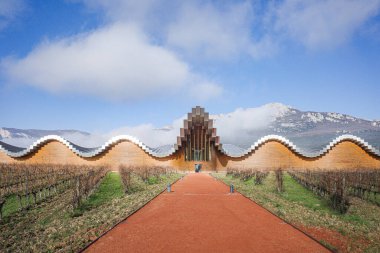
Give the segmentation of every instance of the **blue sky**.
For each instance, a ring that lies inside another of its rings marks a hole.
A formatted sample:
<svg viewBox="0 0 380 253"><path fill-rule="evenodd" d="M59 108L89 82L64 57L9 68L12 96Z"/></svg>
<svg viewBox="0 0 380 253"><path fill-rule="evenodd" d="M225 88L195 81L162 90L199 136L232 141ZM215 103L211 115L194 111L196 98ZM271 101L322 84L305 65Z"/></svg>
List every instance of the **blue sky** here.
<svg viewBox="0 0 380 253"><path fill-rule="evenodd" d="M380 119L380 0L240 1L172 1L88 0L46 1L0 0L0 111L2 127L50 129L75 129L93 132L106 132L118 128L146 123L159 127L166 125L179 118L196 105L201 105L214 114L231 112L239 108L257 107L267 103L278 102L303 110L339 112L368 119Z"/></svg>

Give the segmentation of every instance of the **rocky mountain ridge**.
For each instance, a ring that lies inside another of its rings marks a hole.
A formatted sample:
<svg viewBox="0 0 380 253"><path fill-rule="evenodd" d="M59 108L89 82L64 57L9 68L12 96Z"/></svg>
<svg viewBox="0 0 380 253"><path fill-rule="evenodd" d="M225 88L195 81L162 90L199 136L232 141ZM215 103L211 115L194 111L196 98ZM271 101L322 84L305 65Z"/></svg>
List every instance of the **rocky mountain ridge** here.
<svg viewBox="0 0 380 253"><path fill-rule="evenodd" d="M380 149L380 120L367 120L340 113L330 112L323 112L303 111L278 103L271 103L256 108L238 109L231 113L209 116L215 120L215 125L217 128L217 133L221 138L221 142L225 144L232 144L244 148L248 148L258 139L269 134L274 134L284 136L301 148L308 151L317 151L323 148L331 141L338 136L345 134L350 134L358 136L368 142L377 149ZM74 130L44 130L30 129L0 128L0 140L13 145L26 147L36 140L47 135L59 135L71 141L76 144L88 147L94 147L102 144L112 137L110 134L97 136L86 132ZM175 138L179 133L178 124L163 128L153 129L154 133L144 133L150 129L144 131L140 130L135 132L146 134L146 136L135 136L147 144L153 136L158 136L169 132L173 138L169 138L165 141L160 142L165 143L157 146L168 145L172 145ZM121 134L131 134L128 132L122 132Z"/></svg>

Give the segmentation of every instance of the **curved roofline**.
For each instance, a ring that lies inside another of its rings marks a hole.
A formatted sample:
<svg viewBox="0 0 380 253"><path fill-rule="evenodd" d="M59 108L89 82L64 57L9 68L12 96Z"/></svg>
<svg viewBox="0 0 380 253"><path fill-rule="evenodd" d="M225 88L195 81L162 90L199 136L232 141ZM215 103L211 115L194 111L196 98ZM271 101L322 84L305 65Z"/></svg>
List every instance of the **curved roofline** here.
<svg viewBox="0 0 380 253"><path fill-rule="evenodd" d="M134 143L147 153L157 158L162 158L167 157L175 153L178 149L174 144L171 149L164 153L159 153L134 137L129 135L120 135L112 138L99 147L93 148L83 148L57 135L48 135L39 139L28 147L19 151L12 151L7 149L0 144L0 150L9 156L15 158L25 156L37 150L41 146L51 141L58 141L66 146L76 154L81 157L86 158L94 157L106 151L113 145L123 141L128 141ZM242 157L258 149L263 144L270 141L278 141L290 149L290 150L299 155L308 158L315 158L325 154L340 142L347 141L351 141L359 146L368 153L380 157L380 152L375 148L359 137L352 135L341 135L334 139L324 148L320 151L312 154L307 154L285 137L277 135L268 135L259 139L249 148L240 154L232 154L223 148L221 144L217 146L218 150L230 157L237 158Z"/></svg>
<svg viewBox="0 0 380 253"><path fill-rule="evenodd" d="M128 141L134 143L147 153L155 157L160 158L166 157L172 155L176 150L173 146L168 152L164 153L158 153L140 141L135 137L128 135L122 135L116 136L112 138L99 147L93 148L82 148L84 150L89 150L87 151L83 151L79 149L81 147L75 144L74 144L60 136L56 135L48 135L39 139L32 144L28 147L22 150L17 152L13 152L7 149L0 144L0 150L4 152L8 155L15 158L25 156L33 152L43 145L51 141L58 141L66 146L76 154L81 157L86 158L94 157L106 151L113 145L119 142L124 141Z"/></svg>
<svg viewBox="0 0 380 253"><path fill-rule="evenodd" d="M344 141L350 141L354 143L370 154L380 157L380 152L375 148L361 138L353 135L343 135L339 136L334 139L324 148L318 152L313 153L309 154L300 149L293 143L285 137L277 135L268 135L261 138L252 145L242 153L237 155L232 154L223 148L223 144L219 146L219 150L226 155L231 157L236 158L242 157L256 150L263 144L270 141L277 141L281 143L287 147L292 151L298 155L308 158L316 158L322 156L331 150L335 146L340 143Z"/></svg>

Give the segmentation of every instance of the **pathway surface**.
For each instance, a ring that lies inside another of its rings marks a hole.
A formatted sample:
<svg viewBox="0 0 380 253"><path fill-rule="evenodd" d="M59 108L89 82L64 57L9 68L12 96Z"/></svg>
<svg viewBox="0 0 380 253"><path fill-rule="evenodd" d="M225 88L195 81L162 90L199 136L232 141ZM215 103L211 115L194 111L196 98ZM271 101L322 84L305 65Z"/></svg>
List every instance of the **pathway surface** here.
<svg viewBox="0 0 380 253"><path fill-rule="evenodd" d="M229 194L229 187L211 177L210 175L202 173L190 174L173 185L171 194L166 192L160 195L140 210L106 234L88 248L85 252L264 252L268 253L275 252L329 252L328 250L301 232L284 222L261 207L238 193Z"/></svg>

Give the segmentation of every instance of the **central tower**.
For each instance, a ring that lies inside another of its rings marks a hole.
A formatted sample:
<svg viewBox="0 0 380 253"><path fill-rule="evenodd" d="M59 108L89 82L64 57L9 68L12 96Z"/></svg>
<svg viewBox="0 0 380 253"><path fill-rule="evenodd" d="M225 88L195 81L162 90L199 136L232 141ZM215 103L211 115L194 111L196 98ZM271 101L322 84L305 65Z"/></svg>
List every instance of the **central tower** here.
<svg viewBox="0 0 380 253"><path fill-rule="evenodd" d="M216 134L216 128L213 127L213 120L209 118L209 114L200 106L196 106L195 108L192 108L192 112L187 114L187 119L184 120L184 127L180 129L180 135L177 140L177 145L183 149L184 155L186 161L210 161L211 159L212 151L214 147L219 145L219 138Z"/></svg>

